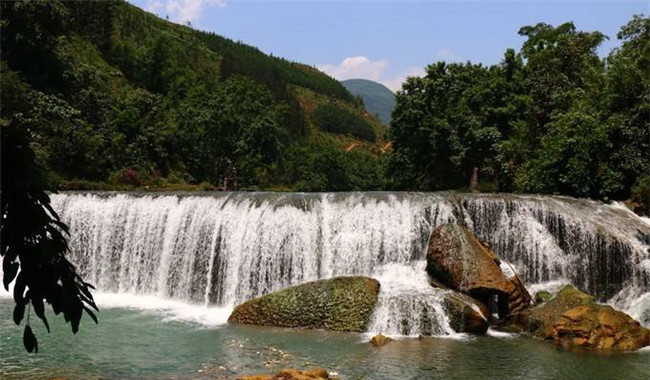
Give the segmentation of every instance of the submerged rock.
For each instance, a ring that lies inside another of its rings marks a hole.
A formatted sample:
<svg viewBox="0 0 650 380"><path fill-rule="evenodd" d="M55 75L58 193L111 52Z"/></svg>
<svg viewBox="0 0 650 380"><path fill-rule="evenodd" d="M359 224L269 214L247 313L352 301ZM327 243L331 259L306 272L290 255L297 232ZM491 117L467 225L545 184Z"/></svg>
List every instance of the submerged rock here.
<svg viewBox="0 0 650 380"><path fill-rule="evenodd" d="M372 346L378 347L382 346L392 341L393 341L393 339L384 335L380 333L380 334L375 335L369 342Z"/></svg>
<svg viewBox="0 0 650 380"><path fill-rule="evenodd" d="M499 316L506 316L509 312L509 297L515 290L514 284L506 277L499 266L500 262L496 256L487 246L483 244L464 227L453 224L445 224L433 230L429 243L427 254L427 271L433 279L452 289L465 293L487 305L491 298L496 295L499 303Z"/></svg>
<svg viewBox="0 0 650 380"><path fill-rule="evenodd" d="M340 331L364 332L377 302L380 284L372 278L357 276L359 277L340 277L324 280L315 281L284 289L247 301L237 306L228 319L228 323L300 328L319 328Z"/></svg>
<svg viewBox="0 0 650 380"><path fill-rule="evenodd" d="M301 371L294 368L285 368L274 375L270 374L243 376L238 377L237 380L336 380L335 378L331 377L327 371L321 368L317 368L310 370Z"/></svg>
<svg viewBox="0 0 650 380"><path fill-rule="evenodd" d="M635 350L650 344L650 330L646 329L628 315L609 306L595 303L592 296L567 285L552 299L523 313L522 318L527 330L536 336L546 339L550 339L564 345L580 346L597 349L628 350Z"/></svg>
<svg viewBox="0 0 650 380"><path fill-rule="evenodd" d="M444 303L445 311L449 319L450 326L455 332L482 333L486 332L489 326L487 318L488 312L487 306L479 302L468 296L458 292L451 291L444 296Z"/></svg>

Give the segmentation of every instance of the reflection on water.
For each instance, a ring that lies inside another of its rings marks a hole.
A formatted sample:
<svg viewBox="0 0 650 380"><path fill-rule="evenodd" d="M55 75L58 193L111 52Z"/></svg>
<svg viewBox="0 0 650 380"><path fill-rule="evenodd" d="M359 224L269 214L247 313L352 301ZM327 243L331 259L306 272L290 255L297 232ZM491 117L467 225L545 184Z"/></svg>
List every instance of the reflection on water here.
<svg viewBox="0 0 650 380"><path fill-rule="evenodd" d="M341 378L348 380L415 379L530 379L603 380L612 379L647 380L650 376L650 351L602 354L586 351L566 351L550 343L522 336L470 336L460 340L435 338L415 339L400 339L380 348L370 347L364 334L224 325L217 327L170 319L168 313L148 307L143 310L104 307L100 314L100 324L96 326L84 319L79 333L74 337L60 318L51 316L52 333L48 335L41 326L35 323L39 346L39 355L28 355L21 346L21 330L11 322L12 300L0 297L0 359L0 379L48 379L55 376L70 379L160 380L209 379L232 377L237 374L268 372L289 366L302 368L321 366L337 372Z"/></svg>

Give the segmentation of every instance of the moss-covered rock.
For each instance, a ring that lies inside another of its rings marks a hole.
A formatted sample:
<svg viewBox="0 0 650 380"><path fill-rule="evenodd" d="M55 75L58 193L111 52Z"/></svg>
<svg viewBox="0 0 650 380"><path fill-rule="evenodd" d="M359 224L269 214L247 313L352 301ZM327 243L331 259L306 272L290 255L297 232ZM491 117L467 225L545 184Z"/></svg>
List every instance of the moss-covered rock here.
<svg viewBox="0 0 650 380"><path fill-rule="evenodd" d="M292 287L268 294L245 302L236 307L228 319L229 323L301 328L320 328L329 330L363 332L368 323L376 304L380 285L378 281L367 277L338 277L330 279L311 282Z"/></svg>
<svg viewBox="0 0 650 380"><path fill-rule="evenodd" d="M628 350L634 350L650 344L650 330L646 329L628 315L609 306L595 303L592 296L567 285L552 299L523 313L523 321L528 331L541 338L553 340L564 345L579 346L597 349Z"/></svg>
<svg viewBox="0 0 650 380"><path fill-rule="evenodd" d="M569 309L579 306L593 304L594 298L588 294L580 291L569 284L561 289L555 297L544 303L531 309L524 316L523 322L527 330L537 336L545 338L553 335L553 325L556 319Z"/></svg>
<svg viewBox="0 0 650 380"><path fill-rule="evenodd" d="M540 304L549 301L553 297L551 293L547 291L538 291L535 295L535 304Z"/></svg>

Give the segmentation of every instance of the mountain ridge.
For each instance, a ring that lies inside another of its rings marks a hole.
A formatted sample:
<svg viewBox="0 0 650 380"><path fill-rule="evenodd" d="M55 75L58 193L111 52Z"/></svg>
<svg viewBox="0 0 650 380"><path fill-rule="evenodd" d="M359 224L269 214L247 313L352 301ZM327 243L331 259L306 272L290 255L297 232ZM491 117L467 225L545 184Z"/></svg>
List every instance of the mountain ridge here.
<svg viewBox="0 0 650 380"><path fill-rule="evenodd" d="M384 125L389 125L392 111L395 106L395 94L389 88L382 84L377 82L365 79L349 79L341 82L350 93L361 98L367 110L372 114L377 116Z"/></svg>

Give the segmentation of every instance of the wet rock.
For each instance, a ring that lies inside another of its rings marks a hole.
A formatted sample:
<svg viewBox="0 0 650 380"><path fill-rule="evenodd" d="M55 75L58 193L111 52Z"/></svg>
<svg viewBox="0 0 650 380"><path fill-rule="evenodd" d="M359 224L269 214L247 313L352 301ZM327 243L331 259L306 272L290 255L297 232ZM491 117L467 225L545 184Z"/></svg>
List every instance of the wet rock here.
<svg viewBox="0 0 650 380"><path fill-rule="evenodd" d="M504 324L494 327L495 331L507 333L512 334L520 334L525 332L521 325L514 323L504 323Z"/></svg>
<svg viewBox="0 0 650 380"><path fill-rule="evenodd" d="M551 293L547 291L538 291L535 295L535 304L540 304L548 301L553 297Z"/></svg>
<svg viewBox="0 0 650 380"><path fill-rule="evenodd" d="M380 333L376 335L370 340L370 344L376 347L379 347L393 341L393 339L384 335Z"/></svg>
<svg viewBox="0 0 650 380"><path fill-rule="evenodd" d="M516 275L508 279L512 286L512 291L508 295L508 313L511 314L517 313L522 311L530 306L532 298L530 294L520 280Z"/></svg>
<svg viewBox="0 0 650 380"><path fill-rule="evenodd" d="M592 296L567 285L552 299L523 313L527 330L540 338L549 339L568 346L578 346L597 349L626 350L624 351L635 350L650 344L650 330L646 329L628 315L609 306L595 303Z"/></svg>
<svg viewBox="0 0 650 380"><path fill-rule="evenodd" d="M509 295L514 291L513 283L506 278L499 265L500 261L488 247L484 245L465 228L454 224L447 224L438 227L432 231L427 253L427 271L433 279L452 289L467 294L487 305L494 295L498 296L500 317L508 314Z"/></svg>
<svg viewBox="0 0 650 380"><path fill-rule="evenodd" d="M237 306L228 319L228 323L300 328L320 328L329 330L363 332L367 326L376 304L380 285L378 281L367 277L341 277L311 282L292 287L268 294L245 302Z"/></svg>
<svg viewBox="0 0 650 380"><path fill-rule="evenodd" d="M569 309L579 306L592 304L595 300L592 296L576 289L573 286L567 285L559 291L557 295L550 300L523 313L520 313L520 323L524 326L526 330L535 335L541 337L551 337L553 334L553 325L556 319Z"/></svg>
<svg viewBox="0 0 650 380"><path fill-rule="evenodd" d="M448 317L450 326L457 332L480 333L486 332L489 326L487 318L488 312L487 306L462 293L450 291L445 296L444 303L444 307Z"/></svg>
<svg viewBox="0 0 650 380"><path fill-rule="evenodd" d="M336 380L335 378L331 377L327 371L321 368L316 368L311 370L301 371L294 368L285 368L275 374L276 375L267 374L244 376L238 377L237 380Z"/></svg>
<svg viewBox="0 0 650 380"><path fill-rule="evenodd" d="M313 378L320 378L327 379L329 378L329 374L325 369L321 368L315 368L315 369L304 371L303 374L308 377Z"/></svg>

